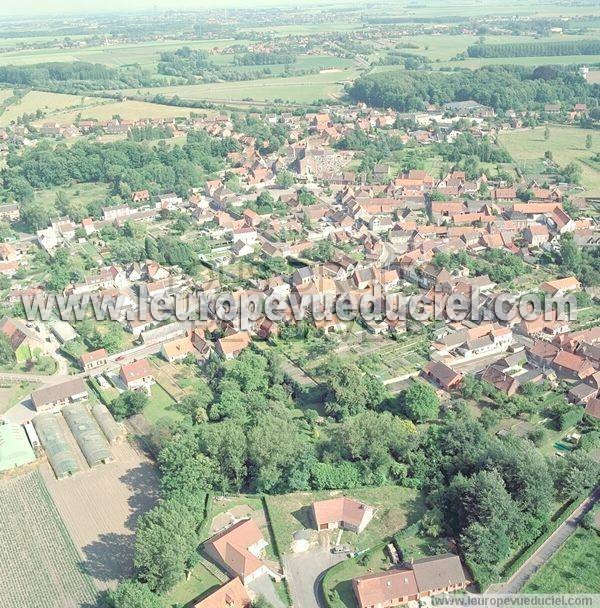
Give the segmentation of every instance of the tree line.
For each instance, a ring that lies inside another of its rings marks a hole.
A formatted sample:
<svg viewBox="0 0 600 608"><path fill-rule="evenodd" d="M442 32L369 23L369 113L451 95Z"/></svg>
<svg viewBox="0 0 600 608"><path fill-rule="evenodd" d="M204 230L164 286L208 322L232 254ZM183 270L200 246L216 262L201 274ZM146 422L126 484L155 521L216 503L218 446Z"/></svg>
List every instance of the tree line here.
<svg viewBox="0 0 600 608"><path fill-rule="evenodd" d="M600 40L573 40L571 41L550 41L523 43L519 42L503 44L491 44L481 43L469 46L467 51L468 57L479 58L495 58L553 56L580 55L596 55L600 54Z"/></svg>

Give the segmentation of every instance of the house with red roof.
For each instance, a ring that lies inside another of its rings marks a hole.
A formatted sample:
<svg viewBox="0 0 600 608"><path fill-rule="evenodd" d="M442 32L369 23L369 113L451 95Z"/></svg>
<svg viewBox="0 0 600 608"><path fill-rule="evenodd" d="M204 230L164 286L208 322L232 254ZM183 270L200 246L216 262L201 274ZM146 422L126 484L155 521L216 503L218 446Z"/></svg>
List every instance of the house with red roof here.
<svg viewBox="0 0 600 608"><path fill-rule="evenodd" d="M347 497L336 498L317 501L312 504L312 514L317 530L328 530L341 528L352 531L358 534L364 530L375 514L374 508L355 500Z"/></svg>
<svg viewBox="0 0 600 608"><path fill-rule="evenodd" d="M265 548L268 544L254 519L243 519L215 535L205 542L203 546L208 556L232 576L237 577L246 585L261 576L272 572L261 558Z"/></svg>

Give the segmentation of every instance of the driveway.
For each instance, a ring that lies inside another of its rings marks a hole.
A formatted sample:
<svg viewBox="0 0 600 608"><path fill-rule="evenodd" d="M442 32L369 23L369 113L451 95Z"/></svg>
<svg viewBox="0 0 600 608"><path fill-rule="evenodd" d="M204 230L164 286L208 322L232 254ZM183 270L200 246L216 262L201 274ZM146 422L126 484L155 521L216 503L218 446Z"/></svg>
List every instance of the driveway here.
<svg viewBox="0 0 600 608"><path fill-rule="evenodd" d="M265 574L248 584L249 589L258 597L258 596L262 595L273 608L287 608L278 595L273 581L269 575Z"/></svg>
<svg viewBox="0 0 600 608"><path fill-rule="evenodd" d="M322 608L319 586L323 574L327 569L347 558L342 554L332 554L328 548L320 548L302 553L283 556L284 568L288 582L294 608Z"/></svg>

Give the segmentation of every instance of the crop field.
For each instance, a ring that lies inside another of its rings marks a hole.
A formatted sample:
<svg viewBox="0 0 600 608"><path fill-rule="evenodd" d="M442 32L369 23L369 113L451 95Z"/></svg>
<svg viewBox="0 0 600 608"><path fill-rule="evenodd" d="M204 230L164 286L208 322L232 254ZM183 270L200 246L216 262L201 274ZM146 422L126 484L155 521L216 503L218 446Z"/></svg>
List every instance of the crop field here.
<svg viewBox="0 0 600 608"><path fill-rule="evenodd" d="M192 112L210 115L212 111L164 105L141 101L131 100L120 101L114 101L57 112L52 113L51 120L62 124L71 124L79 115L83 119L95 119L100 121L111 120L115 115L124 120L133 120L147 118L164 118L187 117ZM38 126L48 121L49 116L36 121L33 123ZM6 113L0 120L5 120Z"/></svg>
<svg viewBox="0 0 600 608"><path fill-rule="evenodd" d="M550 135L547 141L544 136L544 127L501 133L499 137L501 143L509 152L515 161L525 169L525 173L534 173L542 162L545 151L550 149L553 153L554 161L562 166L572 162L580 164L583 173L582 184L590 194L596 195L600 194L600 171L593 166L591 159L596 153L600 152L600 137L597 131L570 127L556 126L550 128ZM589 133L592 137L592 149L586 149L586 137Z"/></svg>
<svg viewBox="0 0 600 608"><path fill-rule="evenodd" d="M269 78L246 81L162 87L138 90L143 95L152 95L161 94L168 97L177 95L184 100L233 101L251 100L256 101L269 101L280 99L291 102L307 103L322 98L333 98L342 91L343 83L356 77L358 71L351 69L342 69L341 71L312 74L298 77L276 78ZM128 89L121 92L126 95L138 94L137 90Z"/></svg>
<svg viewBox="0 0 600 608"><path fill-rule="evenodd" d="M111 447L115 461L92 469L88 469L70 478L58 481L47 464L42 467L41 472L47 488L73 540L82 565L93 579L98 589L103 590L114 586L119 580L132 574L133 564L133 537L137 518L155 505L158 498L158 477L153 465L130 444L126 443Z"/></svg>
<svg viewBox="0 0 600 608"><path fill-rule="evenodd" d="M0 562L2 569L0 580L0 608L92 608L96 601L96 591L90 577L81 569L80 558L65 526L43 482L39 472L35 471L0 483Z"/></svg>
<svg viewBox="0 0 600 608"><path fill-rule="evenodd" d="M547 594L554 593L571 593L575 594L584 593L600 593L600 535L594 530L579 529L565 544L534 576L526 585L522 592L527 593Z"/></svg>
<svg viewBox="0 0 600 608"><path fill-rule="evenodd" d="M64 94L39 91L29 91L18 103L10 105L0 117L0 125L6 125L15 120L24 114L32 114L39 110L45 113L45 118L39 122L45 122L51 118L57 112L72 108L79 108L72 113L75 115L80 112L90 105L93 105L104 102L102 98L95 98ZM12 90L8 92L12 95Z"/></svg>

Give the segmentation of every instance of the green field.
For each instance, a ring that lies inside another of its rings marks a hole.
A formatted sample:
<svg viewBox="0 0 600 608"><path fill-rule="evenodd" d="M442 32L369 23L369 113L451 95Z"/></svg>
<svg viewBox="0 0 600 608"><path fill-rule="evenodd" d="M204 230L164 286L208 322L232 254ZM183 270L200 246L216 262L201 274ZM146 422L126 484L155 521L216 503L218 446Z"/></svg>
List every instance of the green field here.
<svg viewBox="0 0 600 608"><path fill-rule="evenodd" d="M50 115L33 123L38 126L49 120L63 124L71 124L79 117L83 119L95 119L101 121L109 120L116 116L124 120L137 120L147 118L168 118L187 117L193 112L209 115L214 112L207 110L165 105L133 100L115 101L99 103L95 105L88 105L80 108L54 112ZM5 120L6 113L0 120Z"/></svg>
<svg viewBox="0 0 600 608"><path fill-rule="evenodd" d="M29 91L18 103L10 105L0 117L0 126L8 125L24 114L33 114L40 109L46 116L39 122L45 122L51 120L56 113L71 108L77 108L74 114L81 112L91 105L95 105L103 102L103 98L94 98L72 95L39 91ZM13 94L11 89L8 94Z"/></svg>
<svg viewBox="0 0 600 608"><path fill-rule="evenodd" d="M282 99L289 102L308 103L323 98L334 98L342 92L343 82L348 81L356 77L358 73L355 69L340 69L340 71L330 71L297 77L275 78L268 78L246 81L163 87L147 89L130 89L121 91L126 95L134 95L139 94L151 96L158 94L164 95L168 97L177 95L184 100L234 101L250 100L257 101L271 101L275 99Z"/></svg>
<svg viewBox="0 0 600 608"><path fill-rule="evenodd" d="M574 594L583 593L600 593L600 535L595 530L586 530L580 528L550 560L543 566L526 585L523 590L524 593L570 593Z"/></svg>
<svg viewBox="0 0 600 608"><path fill-rule="evenodd" d="M0 605L9 608L76 608L95 605L97 597L92 581L82 569L81 560L39 473L35 471L10 480L3 481L0 485L0 560L3 574L0 578Z"/></svg>
<svg viewBox="0 0 600 608"><path fill-rule="evenodd" d="M582 168L583 175L582 184L590 195L600 195L600 171L597 166L593 166L592 157L600 151L600 135L597 131L565 126L551 126L550 131L550 136L547 141L544 137L545 127L500 133L499 138L500 142L509 152L517 164L524 168L526 174L537 173L542 163L545 150L552 150L554 162L562 166L572 162L577 162ZM588 150L585 145L587 134L592 134L592 148Z"/></svg>

